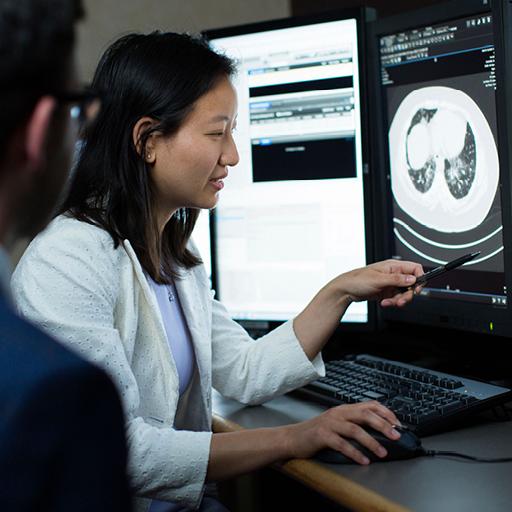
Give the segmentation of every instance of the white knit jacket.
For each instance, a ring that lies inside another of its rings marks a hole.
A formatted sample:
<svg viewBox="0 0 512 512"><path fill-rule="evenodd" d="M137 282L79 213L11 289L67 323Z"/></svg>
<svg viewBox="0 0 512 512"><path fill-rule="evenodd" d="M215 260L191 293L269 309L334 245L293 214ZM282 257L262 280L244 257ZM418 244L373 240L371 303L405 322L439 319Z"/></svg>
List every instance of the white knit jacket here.
<svg viewBox="0 0 512 512"><path fill-rule="evenodd" d="M176 287L192 338L198 370L188 393L188 407L182 423L187 429L178 431L176 424L179 394L178 376L155 295L148 284L142 268L129 242L125 241L115 249L111 236L103 229L60 215L30 245L17 266L12 279L13 294L20 313L90 361L104 368L115 382L124 404L129 455L129 473L136 496L136 511L146 511L152 498L180 502L192 508L197 507L202 497L210 449L212 408L211 401L212 386L225 396L247 404L256 404L303 385L325 373L320 355L311 363L303 351L295 335L290 321L255 342L240 326L230 318L225 308L214 298L203 265L182 272L182 278L176 281Z"/></svg>

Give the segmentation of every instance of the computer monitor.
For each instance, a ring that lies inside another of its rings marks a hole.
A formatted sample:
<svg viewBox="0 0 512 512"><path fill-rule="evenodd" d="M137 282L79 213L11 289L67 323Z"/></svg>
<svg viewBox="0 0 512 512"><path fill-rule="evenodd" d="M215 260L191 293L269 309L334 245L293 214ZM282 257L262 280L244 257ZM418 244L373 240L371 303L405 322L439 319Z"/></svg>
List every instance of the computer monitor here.
<svg viewBox="0 0 512 512"><path fill-rule="evenodd" d="M217 294L234 318L256 328L291 319L304 308L322 286L339 274L367 264L373 258L368 212L370 208L365 171L367 161L364 131L363 77L360 61L363 22L367 11L347 10L324 16L292 18L205 32L213 48L235 59L239 66L234 82L238 96L238 125L234 136L240 155L240 163L231 170L213 217L212 240L214 250L213 277ZM355 328L370 328L374 320L372 307L365 302L351 304L342 321Z"/></svg>
<svg viewBox="0 0 512 512"><path fill-rule="evenodd" d="M493 12L487 0L461 0L377 21L371 30L369 47L373 50L375 76L372 113L375 120L375 169L381 177L381 210L385 219L382 233L388 233L383 254L398 259L418 261L428 270L468 253L481 251L476 259L428 283L411 305L403 310L385 310L386 319L504 335L512 335L512 314L508 291L511 287L511 205L506 117L504 113L504 91L502 47L503 29L499 13Z"/></svg>

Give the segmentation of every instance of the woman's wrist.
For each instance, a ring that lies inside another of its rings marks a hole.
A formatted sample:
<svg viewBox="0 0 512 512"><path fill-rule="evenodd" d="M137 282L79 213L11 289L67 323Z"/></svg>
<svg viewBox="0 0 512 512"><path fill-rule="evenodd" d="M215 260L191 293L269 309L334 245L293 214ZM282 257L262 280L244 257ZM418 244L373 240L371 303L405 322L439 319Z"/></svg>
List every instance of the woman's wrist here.
<svg viewBox="0 0 512 512"><path fill-rule="evenodd" d="M329 302L333 303L339 308L343 311L355 300L351 295L342 285L343 276L339 276L339 277L331 281L325 286L323 290L328 298Z"/></svg>
<svg viewBox="0 0 512 512"><path fill-rule="evenodd" d="M331 336L339 322L352 300L350 296L342 291L337 283L333 280L322 288L304 310L294 319L293 326L295 333L307 357L312 361L322 349L325 344Z"/></svg>
<svg viewBox="0 0 512 512"><path fill-rule="evenodd" d="M291 426L286 426L244 430L222 433L214 433L211 441L207 477L207 481L217 481L236 476L252 471L276 462L282 462L294 457L297 449L297 436Z"/></svg>
<svg viewBox="0 0 512 512"><path fill-rule="evenodd" d="M281 440L281 455L280 460L288 460L293 458L297 458L298 455L296 435L296 426L292 424L276 428L279 432L276 438Z"/></svg>

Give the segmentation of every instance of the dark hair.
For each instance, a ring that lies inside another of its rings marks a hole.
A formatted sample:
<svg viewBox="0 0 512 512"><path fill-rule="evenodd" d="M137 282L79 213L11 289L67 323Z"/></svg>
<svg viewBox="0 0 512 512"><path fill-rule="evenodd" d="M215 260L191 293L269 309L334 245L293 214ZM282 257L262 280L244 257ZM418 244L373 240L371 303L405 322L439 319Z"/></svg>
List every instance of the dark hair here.
<svg viewBox="0 0 512 512"><path fill-rule="evenodd" d="M81 0L1 0L0 7L0 152L4 149L6 143L13 132L30 114L38 99L45 94L62 91L69 76L74 39L74 24L83 14Z"/></svg>
<svg viewBox="0 0 512 512"><path fill-rule="evenodd" d="M156 132L168 137L176 132L192 109L196 101L211 89L221 77L233 75L234 65L230 59L213 51L204 39L184 34L155 32L148 34L131 34L123 37L111 45L102 56L91 87L102 94L102 107L97 120L85 131L84 142L74 173L68 197L60 209L60 213L67 212L75 218L100 226L111 234L115 247L126 238L130 241L144 270L157 282L168 283L172 277L179 278L178 267L190 268L202 262L186 248L199 213L196 209L183 208L177 211L167 223L160 238L152 206L153 190L150 171L144 157L145 144L150 134ZM144 116L152 117L157 123L142 135L138 152L133 141L132 134L135 123Z"/></svg>

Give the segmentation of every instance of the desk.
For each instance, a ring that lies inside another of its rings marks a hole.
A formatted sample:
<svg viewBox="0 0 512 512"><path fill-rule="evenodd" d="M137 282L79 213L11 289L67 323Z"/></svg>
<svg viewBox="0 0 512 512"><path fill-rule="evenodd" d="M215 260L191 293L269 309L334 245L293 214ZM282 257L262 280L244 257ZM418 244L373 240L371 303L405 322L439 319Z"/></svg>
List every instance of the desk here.
<svg viewBox="0 0 512 512"><path fill-rule="evenodd" d="M491 464L477 463L445 458L419 458L410 460L371 464L366 467L355 465L336 465L308 460L293 460L278 466L281 471L348 508L359 511L403 512L410 509L419 512L508 512L512 509L512 463ZM276 398L260 406L245 407L214 392L214 431L223 432L246 428L271 427L307 420L325 410L324 406L288 395ZM423 446L428 449L451 450L483 457L499 457L512 456L512 422L481 425L428 437L423 439Z"/></svg>

